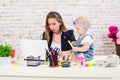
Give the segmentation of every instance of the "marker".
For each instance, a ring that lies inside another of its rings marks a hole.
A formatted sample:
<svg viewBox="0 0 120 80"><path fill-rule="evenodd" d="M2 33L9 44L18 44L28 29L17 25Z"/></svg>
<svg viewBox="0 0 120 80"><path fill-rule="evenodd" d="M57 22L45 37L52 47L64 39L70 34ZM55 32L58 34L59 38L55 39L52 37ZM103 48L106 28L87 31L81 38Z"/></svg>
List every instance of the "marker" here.
<svg viewBox="0 0 120 80"><path fill-rule="evenodd" d="M72 43L68 40L69 45L73 48L73 47Z"/></svg>
<svg viewBox="0 0 120 80"><path fill-rule="evenodd" d="M45 50L47 51L48 55L47 56L51 58L52 67L53 66L55 66L54 62L51 51L48 51L46 48Z"/></svg>
<svg viewBox="0 0 120 80"><path fill-rule="evenodd" d="M55 66L54 61L52 55L52 54L53 53L49 52L50 57L52 62L52 66Z"/></svg>

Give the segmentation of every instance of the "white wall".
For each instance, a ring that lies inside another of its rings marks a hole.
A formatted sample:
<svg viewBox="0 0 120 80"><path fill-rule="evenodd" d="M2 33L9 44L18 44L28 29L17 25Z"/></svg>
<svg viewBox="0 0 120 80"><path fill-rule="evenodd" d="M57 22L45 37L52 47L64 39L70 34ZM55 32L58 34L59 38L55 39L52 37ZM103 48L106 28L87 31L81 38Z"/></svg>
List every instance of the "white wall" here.
<svg viewBox="0 0 120 80"><path fill-rule="evenodd" d="M95 54L98 55L104 55L104 54L108 55L116 52L115 51L114 45L111 41L111 39L107 38L108 28L109 25L115 25L120 26L120 0L0 0L0 43L8 43L12 45L16 50L16 55L21 54L19 39L39 39L40 34L44 31L45 18L49 11L54 10L59 12L62 16L64 20L65 25L69 28L72 29L70 28L74 29L74 27L71 21L79 16L87 16L90 21L92 25L90 29L90 33L93 34L95 45ZM75 30L75 33L76 37L78 36Z"/></svg>

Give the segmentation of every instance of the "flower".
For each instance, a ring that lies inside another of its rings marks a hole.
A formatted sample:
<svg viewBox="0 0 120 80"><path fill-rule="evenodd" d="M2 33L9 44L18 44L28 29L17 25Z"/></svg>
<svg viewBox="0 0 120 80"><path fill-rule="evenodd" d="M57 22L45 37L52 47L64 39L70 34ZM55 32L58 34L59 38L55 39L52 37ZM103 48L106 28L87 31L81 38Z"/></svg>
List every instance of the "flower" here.
<svg viewBox="0 0 120 80"><path fill-rule="evenodd" d="M117 44L117 36L116 35L118 32L119 31L117 26L109 26L108 31L109 29L108 38L112 38L115 44Z"/></svg>

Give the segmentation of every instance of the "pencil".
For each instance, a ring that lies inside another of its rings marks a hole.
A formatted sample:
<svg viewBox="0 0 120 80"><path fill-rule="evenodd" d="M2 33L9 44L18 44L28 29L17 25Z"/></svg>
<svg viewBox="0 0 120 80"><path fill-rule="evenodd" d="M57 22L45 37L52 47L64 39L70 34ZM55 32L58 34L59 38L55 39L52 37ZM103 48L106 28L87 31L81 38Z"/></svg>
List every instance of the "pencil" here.
<svg viewBox="0 0 120 80"><path fill-rule="evenodd" d="M72 43L68 40L69 45L73 48L73 47Z"/></svg>

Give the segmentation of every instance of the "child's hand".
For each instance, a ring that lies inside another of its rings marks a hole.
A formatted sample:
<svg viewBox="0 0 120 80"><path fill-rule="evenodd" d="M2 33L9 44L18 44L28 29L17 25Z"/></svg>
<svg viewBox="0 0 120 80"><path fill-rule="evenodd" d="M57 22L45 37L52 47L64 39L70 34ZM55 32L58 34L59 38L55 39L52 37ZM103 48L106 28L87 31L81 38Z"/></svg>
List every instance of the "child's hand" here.
<svg viewBox="0 0 120 80"><path fill-rule="evenodd" d="M76 47L72 47L73 52L74 51L78 51L78 48Z"/></svg>

